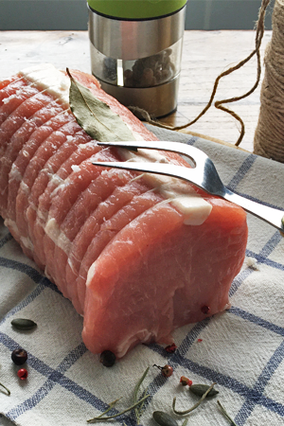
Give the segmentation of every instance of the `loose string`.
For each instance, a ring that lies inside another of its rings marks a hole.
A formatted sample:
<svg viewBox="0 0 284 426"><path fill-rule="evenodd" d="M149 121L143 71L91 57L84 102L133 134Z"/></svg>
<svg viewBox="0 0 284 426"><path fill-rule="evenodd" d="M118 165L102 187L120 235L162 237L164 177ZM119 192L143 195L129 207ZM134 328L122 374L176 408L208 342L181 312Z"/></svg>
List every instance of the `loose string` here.
<svg viewBox="0 0 284 426"><path fill-rule="evenodd" d="M220 80L225 77L244 66L255 54L257 58L257 74L256 81L252 88L243 95L221 100L215 102L214 106L218 109L230 114L232 116L241 123L241 129L239 137L234 146L239 146L245 134L245 126L243 121L239 115L222 104L225 104L235 102L244 99L254 92L259 83L261 75L261 60L260 49L265 27L264 23L265 19L266 10L271 0L263 0L260 8L256 27L255 48L246 58L242 60L236 65L223 72L216 78L210 98L207 104L197 117L185 124L180 126L171 126L152 118L148 112L138 107L131 107L132 111L146 121L153 125L170 130L179 131L189 127L198 121L208 110L212 106L218 87Z"/></svg>

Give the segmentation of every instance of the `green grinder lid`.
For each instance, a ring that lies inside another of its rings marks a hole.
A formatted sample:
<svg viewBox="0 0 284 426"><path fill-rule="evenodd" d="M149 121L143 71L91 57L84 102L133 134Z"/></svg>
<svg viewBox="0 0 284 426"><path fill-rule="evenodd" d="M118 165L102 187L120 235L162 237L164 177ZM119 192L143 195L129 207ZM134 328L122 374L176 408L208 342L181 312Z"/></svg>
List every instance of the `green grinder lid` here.
<svg viewBox="0 0 284 426"><path fill-rule="evenodd" d="M149 19L172 14L184 7L188 0L88 0L89 6L96 12L113 18L138 20L141 19Z"/></svg>

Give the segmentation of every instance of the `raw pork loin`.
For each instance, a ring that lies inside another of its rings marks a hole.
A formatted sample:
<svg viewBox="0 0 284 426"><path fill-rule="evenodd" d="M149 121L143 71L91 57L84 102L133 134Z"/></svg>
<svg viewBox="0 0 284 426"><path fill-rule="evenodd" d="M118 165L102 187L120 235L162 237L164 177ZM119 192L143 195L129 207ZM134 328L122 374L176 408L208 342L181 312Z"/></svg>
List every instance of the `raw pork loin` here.
<svg viewBox="0 0 284 426"><path fill-rule="evenodd" d="M34 260L65 296L71 300L77 312L84 316L83 340L91 352L98 353L109 349L120 358L139 342L149 343L153 340L167 345L173 342L171 334L176 328L225 310L229 306L228 293L232 281L240 269L244 258L247 236L246 214L241 208L217 198L210 196L183 182L130 172L93 166L92 161L121 161L139 155L146 161L163 161L189 165L177 154L144 150L137 154L114 148L101 148L78 124L70 110L68 99L70 78L50 65L42 65L24 71L9 79L0 82L0 213L10 231L25 253ZM155 136L123 106L101 90L95 77L73 70L73 77L91 90L96 97L107 104L124 122L132 132L134 140L156 140Z"/></svg>

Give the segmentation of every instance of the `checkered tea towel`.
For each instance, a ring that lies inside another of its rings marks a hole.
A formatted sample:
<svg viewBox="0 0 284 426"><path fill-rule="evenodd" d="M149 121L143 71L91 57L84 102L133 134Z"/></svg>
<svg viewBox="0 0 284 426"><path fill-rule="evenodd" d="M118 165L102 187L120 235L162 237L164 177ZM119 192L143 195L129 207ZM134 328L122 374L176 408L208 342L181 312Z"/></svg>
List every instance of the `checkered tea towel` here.
<svg viewBox="0 0 284 426"><path fill-rule="evenodd" d="M11 395L0 392L0 425L39 426L75 426L88 425L87 420L104 412L114 400L120 399L106 415L115 415L132 405L135 386L148 366L149 370L139 389L138 399L147 391L149 396L140 408L140 425L154 426L155 422L152 417L154 411L163 411L169 414L182 426L185 418L174 414L172 410L173 397L176 397L176 410L187 410L200 399L179 383L181 376L186 376L195 384L208 384L216 382L215 389L219 391L216 397L207 398L188 417L188 425L223 426L230 424L217 403L218 399L237 426L284 425L284 239L275 228L248 214L249 235L245 261L242 270L233 282L230 293L231 309L202 322L179 328L174 334L177 350L171 355L158 345L139 345L111 368L104 367L97 356L87 351L81 339L82 319L75 311L72 306L22 252L1 222L0 237L0 382L10 389ZM233 191L270 206L284 209L284 165L270 160L210 142L206 140L163 130L154 129L159 138L180 141L196 146L206 152L214 162L224 183ZM16 367L11 360L11 351L20 346L28 351L28 380L20 381L16 374ZM18 317L34 319L38 327L33 331L19 332L11 327L11 320ZM137 424L135 411L131 410L111 420L111 424L133 426ZM165 378L154 364L161 366L170 364L174 369L172 377ZM97 424L108 424L102 420Z"/></svg>

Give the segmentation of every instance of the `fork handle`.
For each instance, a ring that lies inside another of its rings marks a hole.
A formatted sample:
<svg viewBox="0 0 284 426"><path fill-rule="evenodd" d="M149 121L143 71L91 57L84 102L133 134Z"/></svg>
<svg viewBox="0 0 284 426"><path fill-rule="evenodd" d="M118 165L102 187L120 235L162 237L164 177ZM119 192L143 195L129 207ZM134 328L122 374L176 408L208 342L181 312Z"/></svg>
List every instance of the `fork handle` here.
<svg viewBox="0 0 284 426"><path fill-rule="evenodd" d="M240 206L249 212L270 224L275 227L284 234L284 211L267 206L258 203L241 196L230 191L226 189L225 195L224 193L223 198Z"/></svg>

